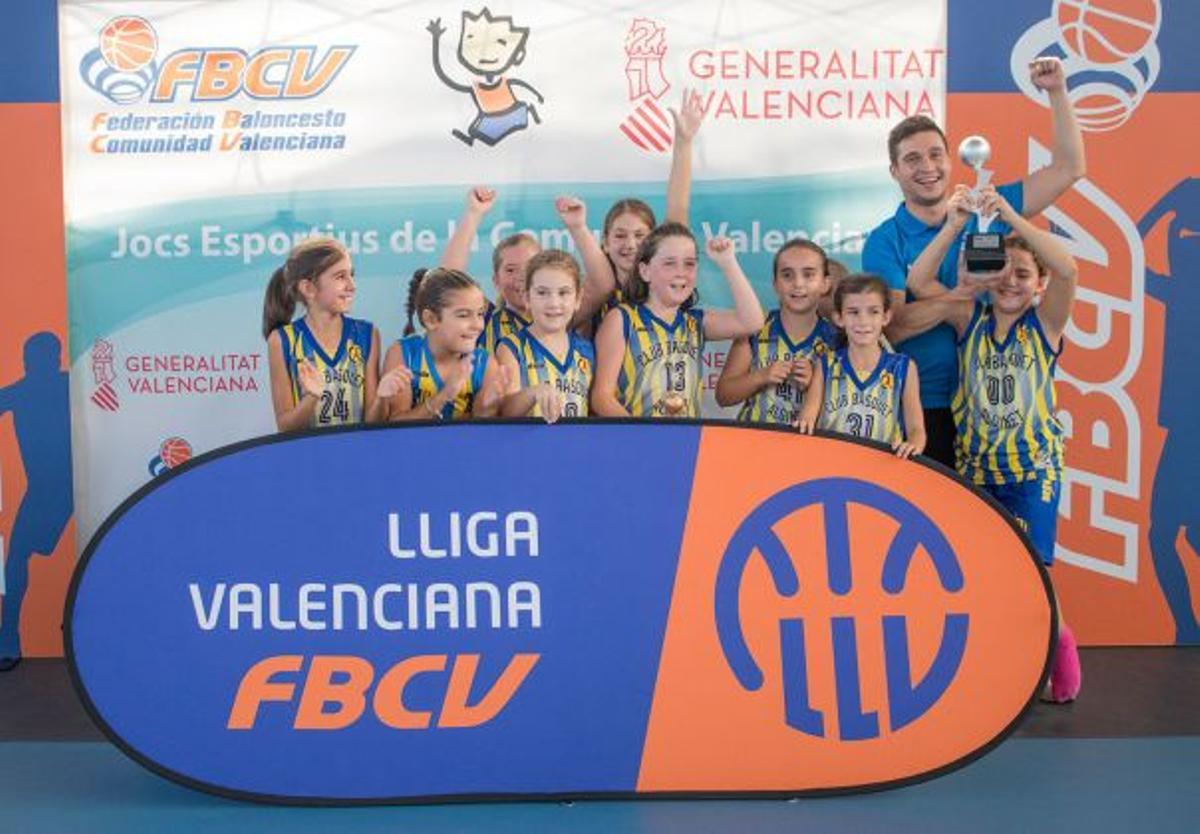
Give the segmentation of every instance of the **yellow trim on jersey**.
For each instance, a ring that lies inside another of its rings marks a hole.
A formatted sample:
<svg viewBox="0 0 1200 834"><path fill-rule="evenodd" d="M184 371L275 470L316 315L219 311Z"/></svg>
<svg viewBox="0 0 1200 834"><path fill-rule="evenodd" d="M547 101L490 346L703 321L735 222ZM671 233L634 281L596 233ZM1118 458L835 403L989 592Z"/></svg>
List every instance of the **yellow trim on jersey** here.
<svg viewBox="0 0 1200 834"><path fill-rule="evenodd" d="M526 328L501 342L512 350L519 366L521 387L525 388L544 383L554 386L564 397L563 417L588 417L589 396L594 372L594 351L587 341L573 334L568 334L569 343L566 358L561 362ZM543 416L536 404L530 414L537 417Z"/></svg>

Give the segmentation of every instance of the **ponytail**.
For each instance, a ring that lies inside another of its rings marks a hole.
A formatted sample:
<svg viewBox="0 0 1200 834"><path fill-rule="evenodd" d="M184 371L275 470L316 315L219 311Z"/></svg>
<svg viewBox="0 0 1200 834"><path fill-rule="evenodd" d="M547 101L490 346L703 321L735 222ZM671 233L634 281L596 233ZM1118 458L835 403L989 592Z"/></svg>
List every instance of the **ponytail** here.
<svg viewBox="0 0 1200 834"><path fill-rule="evenodd" d="M266 339L275 328L290 321L295 312L295 300L287 284L285 268L281 266L274 271L267 286L264 301L262 323L263 335Z"/></svg>
<svg viewBox="0 0 1200 834"><path fill-rule="evenodd" d="M285 263L273 272L265 292L262 323L264 339L268 337L273 330L291 320L299 297L298 286L303 279L315 282L321 274L348 255L347 250L338 240L328 237L318 236L305 239L292 248Z"/></svg>
<svg viewBox="0 0 1200 834"><path fill-rule="evenodd" d="M403 330L403 335L407 336L415 333L414 317L417 312L417 298L424 278L427 272L427 268L420 268L414 271L409 284L406 302L406 324Z"/></svg>

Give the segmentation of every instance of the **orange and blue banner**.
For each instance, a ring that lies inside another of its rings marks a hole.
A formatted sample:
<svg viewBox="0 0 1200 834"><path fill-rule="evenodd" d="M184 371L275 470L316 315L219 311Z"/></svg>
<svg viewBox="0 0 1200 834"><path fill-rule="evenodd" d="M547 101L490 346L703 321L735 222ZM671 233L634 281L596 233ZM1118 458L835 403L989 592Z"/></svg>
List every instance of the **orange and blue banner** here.
<svg viewBox="0 0 1200 834"><path fill-rule="evenodd" d="M1016 524L989 499L936 465L900 460L881 446L739 425L621 421L548 427L532 423L351 429L260 439L206 454L167 473L132 497L106 522L83 556L68 603L68 658L93 718L130 756L171 779L219 794L281 802L350 803L476 798L640 794L804 794L877 788L918 781L965 764L1000 742L1039 693L1046 677L1056 618L1047 574ZM472 475L483 458L509 473L502 484ZM580 489L571 474L585 470L612 487Z"/></svg>

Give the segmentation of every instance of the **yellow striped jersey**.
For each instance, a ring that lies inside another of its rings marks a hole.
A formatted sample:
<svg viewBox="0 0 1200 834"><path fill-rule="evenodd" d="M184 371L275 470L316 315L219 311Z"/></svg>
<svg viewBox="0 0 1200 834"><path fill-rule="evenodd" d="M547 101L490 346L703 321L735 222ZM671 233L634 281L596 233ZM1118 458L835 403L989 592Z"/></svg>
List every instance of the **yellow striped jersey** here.
<svg viewBox="0 0 1200 834"><path fill-rule="evenodd" d="M951 404L957 432L956 461L959 472L974 483L1001 484L1032 480L1041 475L1056 479L1063 465L1063 428L1056 415L1056 395L1053 377L1061 348L1051 346L1032 306L1014 323L1002 342L996 341L994 313L989 305L978 302L958 347L959 385Z"/></svg>
<svg viewBox="0 0 1200 834"><path fill-rule="evenodd" d="M618 284L613 292L602 304L592 319L592 334L598 333L604 317L610 310L625 303L625 294L623 288Z"/></svg>
<svg viewBox="0 0 1200 834"><path fill-rule="evenodd" d="M328 355L315 338L303 318L278 327L284 360L291 383L293 404L300 402L303 391L300 385L298 373L299 358L303 356L320 372L324 380L324 388L310 424L315 427L359 423L364 420L364 407L366 364L369 358L374 327L370 322L343 316L341 338L333 356Z"/></svg>
<svg viewBox="0 0 1200 834"><path fill-rule="evenodd" d="M444 386L425 335L413 334L399 340L405 365L412 371L412 403L414 407L434 397ZM481 390L489 354L481 348L475 348L472 356L473 366L471 376L461 392L454 399L443 406L441 416L446 420L470 418L476 395Z"/></svg>
<svg viewBox="0 0 1200 834"><path fill-rule="evenodd" d="M511 309L504 306L495 306L491 310L476 346L486 350L490 355L494 355L495 349L501 340L511 336L528 326L530 322L522 316Z"/></svg>
<svg viewBox="0 0 1200 834"><path fill-rule="evenodd" d="M905 440L905 433L902 400L910 360L908 355L883 351L875 368L864 380L854 370L847 349L843 347L821 359L824 377L824 401L818 426L823 429L891 444Z"/></svg>
<svg viewBox="0 0 1200 834"><path fill-rule="evenodd" d="M701 356L704 344L703 327L703 311L697 308L679 309L672 323L668 323L657 317L645 304L637 305L621 304L616 308L623 319L626 347L618 377L617 398L633 417L699 417L701 394Z"/></svg>
<svg viewBox="0 0 1200 834"><path fill-rule="evenodd" d="M815 327L807 337L798 343L792 342L784 329L779 310L771 310L762 328L749 338L752 371L767 367L777 362L799 358L814 361L820 371L820 358L836 350L837 329L827 320L818 318ZM739 421L791 425L799 416L803 393L790 379L781 383L764 387L745 401L738 415Z"/></svg>
<svg viewBox="0 0 1200 834"><path fill-rule="evenodd" d="M568 333L569 343L567 354L561 363L548 348L539 341L529 329L524 329L500 342L508 347L516 358L520 369L520 383L522 388L545 383L553 385L564 397L563 417L588 417L589 396L594 370L595 358L593 344L573 333ZM530 415L542 417L540 410L536 405Z"/></svg>

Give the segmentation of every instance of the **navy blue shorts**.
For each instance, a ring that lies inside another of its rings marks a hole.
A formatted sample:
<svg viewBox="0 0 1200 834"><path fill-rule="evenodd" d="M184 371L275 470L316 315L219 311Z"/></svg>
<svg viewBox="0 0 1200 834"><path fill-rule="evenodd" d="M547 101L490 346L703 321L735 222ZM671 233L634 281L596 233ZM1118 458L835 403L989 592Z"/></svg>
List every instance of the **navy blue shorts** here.
<svg viewBox="0 0 1200 834"><path fill-rule="evenodd" d="M1005 484L982 484L982 489L994 497L1013 515L1029 537L1036 551L1046 566L1053 563L1061 485L1059 477L1040 474L1036 479L1017 483Z"/></svg>

